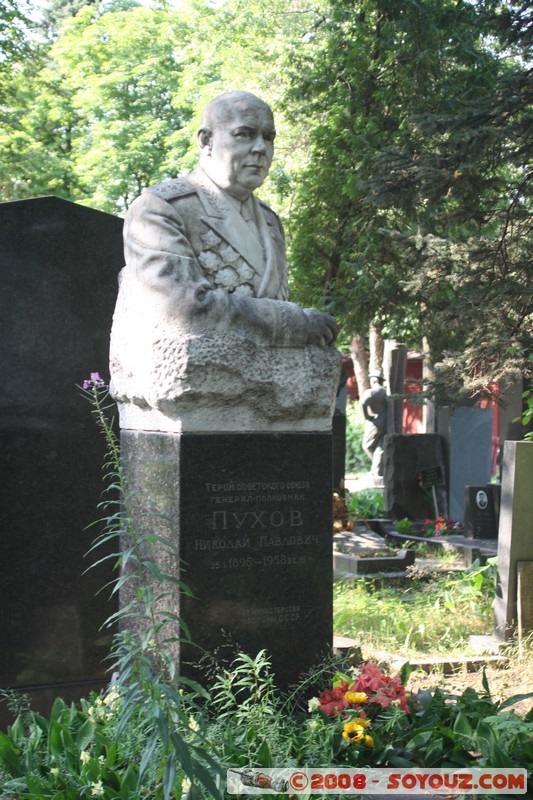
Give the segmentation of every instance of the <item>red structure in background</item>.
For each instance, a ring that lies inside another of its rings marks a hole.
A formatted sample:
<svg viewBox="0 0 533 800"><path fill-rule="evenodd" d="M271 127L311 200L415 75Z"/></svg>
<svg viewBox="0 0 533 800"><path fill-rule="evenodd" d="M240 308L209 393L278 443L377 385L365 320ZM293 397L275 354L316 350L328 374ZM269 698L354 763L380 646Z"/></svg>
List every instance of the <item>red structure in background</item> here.
<svg viewBox="0 0 533 800"><path fill-rule="evenodd" d="M408 351L407 355L406 374L404 386L404 393L408 395L420 393L423 387L422 382L423 375L422 362L422 351ZM423 410L423 404L403 399L402 432L413 434L424 433Z"/></svg>
<svg viewBox="0 0 533 800"><path fill-rule="evenodd" d="M500 405L495 400L483 399L480 405L481 408L487 408L492 410L492 462L491 467L493 475L497 474L500 469L498 461L500 446ZM491 384L490 389L495 395L499 395L499 388L497 384Z"/></svg>
<svg viewBox="0 0 533 800"><path fill-rule="evenodd" d="M359 400L359 391L356 378L355 376L353 362L350 354L343 354L343 365L347 378L346 384L347 388L348 398L353 401Z"/></svg>
<svg viewBox="0 0 533 800"><path fill-rule="evenodd" d="M416 350L407 352L406 374L403 392L407 395L419 393L422 389L423 368L422 351ZM423 404L404 398L403 403L402 430L403 434L415 434L424 433ZM492 475L499 470L497 465L499 446L500 411L498 403L494 400L486 399L481 402L480 407L492 409ZM343 357L344 368L347 376L347 390L349 399L354 401L359 399L359 392L351 356L348 354ZM491 391L497 394L499 388L495 385L491 385Z"/></svg>
<svg viewBox="0 0 533 800"><path fill-rule="evenodd" d="M405 394L412 394L420 392L422 387L422 351L409 351L407 355L406 377L404 387ZM403 433L423 433L423 405L403 399L403 408L402 429ZM349 399L353 401L359 400L359 390L351 356L348 354L343 356L343 363L347 378L347 390Z"/></svg>

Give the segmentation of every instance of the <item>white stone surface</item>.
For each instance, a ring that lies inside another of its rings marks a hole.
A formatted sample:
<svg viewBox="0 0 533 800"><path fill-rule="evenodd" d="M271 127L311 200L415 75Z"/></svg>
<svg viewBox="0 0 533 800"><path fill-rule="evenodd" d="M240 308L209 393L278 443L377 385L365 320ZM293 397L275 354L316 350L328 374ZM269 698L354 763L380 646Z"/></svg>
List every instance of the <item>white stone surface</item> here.
<svg viewBox="0 0 533 800"><path fill-rule="evenodd" d="M121 361L121 368L113 371L112 392L119 405L120 426L127 429L178 432L330 431L341 365L341 356L336 350L312 345L305 347L275 347L256 341L242 331L227 331L224 337L211 333L164 336L151 343L141 336L129 350L131 357L130 369Z"/></svg>
<svg viewBox="0 0 533 800"><path fill-rule="evenodd" d="M341 356L332 348L338 326L330 315L290 303L283 229L275 213L251 193L264 181L271 161L275 131L270 108L249 93L231 92L214 99L207 107L199 133L200 167L183 177L166 181L144 191L129 208L124 228L126 266L122 272L111 338L110 366L112 395L119 405L121 427L134 430L211 432L216 431L330 431L341 366Z"/></svg>

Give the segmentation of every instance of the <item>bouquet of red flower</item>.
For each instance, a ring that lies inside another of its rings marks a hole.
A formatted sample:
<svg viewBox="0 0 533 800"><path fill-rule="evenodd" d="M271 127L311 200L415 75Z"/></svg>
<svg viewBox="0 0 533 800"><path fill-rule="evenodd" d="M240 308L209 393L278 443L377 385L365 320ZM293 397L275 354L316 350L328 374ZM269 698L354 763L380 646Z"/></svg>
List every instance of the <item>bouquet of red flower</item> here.
<svg viewBox="0 0 533 800"><path fill-rule="evenodd" d="M448 519L443 516L439 516L435 521L429 519L425 519L423 527L419 530L421 534L427 536L437 536L451 534L462 534L463 530L462 524L451 519Z"/></svg>
<svg viewBox="0 0 533 800"><path fill-rule="evenodd" d="M408 710L406 695L399 676L392 677L387 675L372 662L362 664L350 677L339 673L335 676L332 687L321 692L318 697L309 701L309 712L318 711L328 717L341 717L345 721L342 736L348 744L357 743L372 748L375 740L366 730L385 707L396 706L405 714Z"/></svg>

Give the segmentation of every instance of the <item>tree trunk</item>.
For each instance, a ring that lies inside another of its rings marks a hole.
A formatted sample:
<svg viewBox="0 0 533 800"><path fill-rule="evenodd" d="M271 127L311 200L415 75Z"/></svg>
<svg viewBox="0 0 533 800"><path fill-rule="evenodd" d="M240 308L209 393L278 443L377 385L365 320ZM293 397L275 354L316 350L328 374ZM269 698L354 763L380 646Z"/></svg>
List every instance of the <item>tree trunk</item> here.
<svg viewBox="0 0 533 800"><path fill-rule="evenodd" d="M369 327L369 339L370 351L369 374L371 375L381 375L383 370L384 341L380 329L375 323L371 323Z"/></svg>
<svg viewBox="0 0 533 800"><path fill-rule="evenodd" d="M364 340L362 336L356 334L353 338L351 344L351 355L360 399L366 390L370 388L368 361Z"/></svg>

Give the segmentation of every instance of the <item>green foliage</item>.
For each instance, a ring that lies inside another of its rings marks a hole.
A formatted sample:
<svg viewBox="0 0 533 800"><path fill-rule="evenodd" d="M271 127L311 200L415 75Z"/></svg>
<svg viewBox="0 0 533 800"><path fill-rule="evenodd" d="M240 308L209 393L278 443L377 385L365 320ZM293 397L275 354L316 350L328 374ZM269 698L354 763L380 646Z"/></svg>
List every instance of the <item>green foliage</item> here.
<svg viewBox="0 0 533 800"><path fill-rule="evenodd" d="M524 427L530 427L533 420L533 390L530 389L525 391L522 396L525 403L525 408L521 416L513 421L520 421ZM524 434L524 439L528 441L533 441L533 430L530 430Z"/></svg>
<svg viewBox="0 0 533 800"><path fill-rule="evenodd" d="M192 700L185 694L174 693L172 700L157 695L157 683L151 682L151 698L142 695L142 688L138 687L134 704L131 695L132 687L116 686L103 696L93 695L78 707L56 700L48 719L30 710L18 717L7 733L0 733L0 777L5 797L22 797L37 800L53 797L61 797L70 800L85 796L101 797L107 800L141 796L149 791L151 797L163 800L180 796L186 775L205 784L212 797L220 797L213 780L201 762L209 762L211 770L216 771L216 763L204 752L197 758L198 746L194 741L184 709Z"/></svg>
<svg viewBox="0 0 533 800"><path fill-rule="evenodd" d="M170 11L154 11L143 7L105 13L95 18L91 7L86 7L63 30L50 55L63 78L79 121L73 136L72 153L79 186L77 196L105 211L127 207L146 185L178 172L181 165L169 143L170 136L177 137L191 116L190 104L182 103L179 92L184 63L182 47L190 36L189 21Z"/></svg>
<svg viewBox="0 0 533 800"><path fill-rule="evenodd" d="M200 789L183 778L188 750L210 752L224 768L325 767L342 764L366 767L523 767L533 767L532 724L508 710L519 696L502 703L491 698L488 684L480 695L470 688L457 696L438 690L409 695L396 677L392 681L373 664L354 665L343 660L329 661L314 670L304 682L286 694L273 691L267 656L262 652L255 659L242 654L220 677L211 704L190 706L190 697L176 696L170 733L162 726L159 706L137 705L125 723L123 707L126 702L121 690L114 689L105 697L93 695L78 708L57 700L48 719L29 711L0 736L0 776L5 797L38 800L55 797L73 800L85 796L122 800L149 796L155 799L203 797ZM367 671L375 681L378 674L390 700L396 692L403 707L394 702L371 705L372 695L342 715L326 716L320 709L333 685L340 694L361 681ZM367 715L365 733L369 731L372 739L361 745L342 736L348 720L358 720L361 706ZM182 744L172 751L176 729L184 734ZM216 789L208 797L220 796ZM256 707L256 697L263 698Z"/></svg>
<svg viewBox="0 0 533 800"><path fill-rule="evenodd" d="M261 715L273 713L274 699L274 682L270 670L270 664L266 651L262 650L253 658L244 654L240 654L233 663L232 667L219 676L213 685L211 700L213 709L219 718L223 718L229 715L239 714L246 715L257 712Z"/></svg>
<svg viewBox="0 0 533 800"><path fill-rule="evenodd" d="M418 347L423 334L428 339L436 373L428 390L443 402L452 403L490 393L490 381L528 373L531 321L530 172L526 165L530 147L532 79L528 58L531 18L530 6L495 0L417 0L385 5L379 0L321 0L311 8L302 0L258 2L191 0L178 6L163 2L147 7L134 0L50 0L43 12L47 40L25 20L27 5L7 0L0 13L0 36L6 56L0 64L0 98L4 101L0 134L0 184L4 201L51 194L121 214L146 185L178 174L195 163L195 135L200 108L219 91L242 87L260 94L275 110L278 130L277 153L270 180L260 192L285 216L292 264L290 279L295 301L334 312L340 322L343 345L373 322L388 336ZM355 466L362 456L354 447L352 459Z"/></svg>
<svg viewBox="0 0 533 800"><path fill-rule="evenodd" d="M382 489L368 489L352 493L347 494L345 499L349 514L349 518L354 522L358 520L362 521L366 520L383 518L384 514L384 498Z"/></svg>
<svg viewBox="0 0 533 800"><path fill-rule="evenodd" d="M412 532L413 527L413 523L411 519L407 518L405 518L395 521L395 527L398 532L406 535Z"/></svg>
<svg viewBox="0 0 533 800"><path fill-rule="evenodd" d="M385 6L376 0L356 3L334 0L327 19L295 54L288 104L296 119L306 118L308 129L308 156L296 194L292 249L296 297L305 304L321 304L337 314L347 334L365 334L371 321L387 329L389 336L427 336L437 371L431 391L448 404L486 393L488 382L525 369L532 310L531 287L530 178L526 165L531 119L531 74L525 58L532 13L516 5L427 0ZM418 322L406 330L404 319Z"/></svg>
<svg viewBox="0 0 533 800"><path fill-rule="evenodd" d="M110 212L123 212L145 186L191 168L196 160L196 132L202 106L220 91L244 87L261 95L277 110L282 82L282 69L289 42L301 38L316 13L306 10L303 3L295 1L290 15L283 0L270 0L267 8L258 3L248 3L245 9L239 0L229 0L215 7L208 0L181 4L179 9L165 2L148 7L126 0L94 3L90 0L51 1L44 11L44 24L50 40L38 45L19 71L9 77L12 102L8 105L0 138L0 181L5 199L17 199L50 193ZM287 181L285 168L279 161L272 172L280 192ZM277 125L282 136L288 129L280 112ZM287 152L294 149L292 142L286 143ZM273 191L266 186L263 195Z"/></svg>
<svg viewBox="0 0 533 800"><path fill-rule="evenodd" d="M363 449L364 419L359 402L348 401L346 409L346 472L359 472L366 471L370 468L371 462L368 456Z"/></svg>
<svg viewBox="0 0 533 800"><path fill-rule="evenodd" d="M42 21L39 26L44 31L47 38L52 39L57 37L60 27L77 14L83 8L89 6L93 6L93 11L97 10L98 3L97 0L49 0L47 4L42 11Z"/></svg>
<svg viewBox="0 0 533 800"><path fill-rule="evenodd" d="M395 720L394 740L387 742L377 763L399 766L422 765L426 767L440 767L457 768L469 766L514 767L528 767L532 757L529 725L511 712L498 713L499 703L493 701L489 694L479 694L472 689L466 689L462 695L451 695L440 690L418 696L415 707L416 715Z"/></svg>

